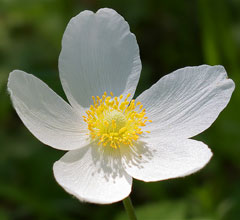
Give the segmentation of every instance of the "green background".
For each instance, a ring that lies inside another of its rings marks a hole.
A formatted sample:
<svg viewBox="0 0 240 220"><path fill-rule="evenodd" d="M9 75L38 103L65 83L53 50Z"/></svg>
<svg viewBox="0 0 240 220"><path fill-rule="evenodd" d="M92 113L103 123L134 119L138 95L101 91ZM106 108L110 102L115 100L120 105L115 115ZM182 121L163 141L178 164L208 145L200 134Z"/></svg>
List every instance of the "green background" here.
<svg viewBox="0 0 240 220"><path fill-rule="evenodd" d="M95 11L102 7L110 7L119 12L129 23L132 31L136 36L139 44L143 66L141 78L137 90L137 95L157 81L161 76L181 67L199 65L204 63L212 65L217 64L224 65L229 75L236 82L236 88L230 103L217 120L209 129L195 138L208 144L214 153L212 160L204 169L188 177L153 183L146 183L135 180L133 184L132 200L137 212L139 219L186 220L202 220L219 219L234 220L240 219L240 92L239 88L240 74L240 1L234 0L99 0L0 0L0 220L11 219L112 219L120 220L126 218L122 204L118 203L111 205L93 205L80 202L67 193L55 182L52 171L52 164L65 153L43 145L27 130L19 119L11 105L6 88L6 84L9 72L15 69L20 69L33 74L45 81L48 85L64 97L58 74L58 57L61 47L61 39L65 28L70 18L82 11L87 9Z"/></svg>

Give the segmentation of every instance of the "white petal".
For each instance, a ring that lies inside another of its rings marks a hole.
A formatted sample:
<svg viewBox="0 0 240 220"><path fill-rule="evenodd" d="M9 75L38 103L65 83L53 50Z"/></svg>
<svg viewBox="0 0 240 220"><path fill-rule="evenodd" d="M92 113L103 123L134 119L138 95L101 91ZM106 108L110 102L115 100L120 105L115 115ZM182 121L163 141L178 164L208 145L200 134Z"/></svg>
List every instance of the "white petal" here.
<svg viewBox="0 0 240 220"><path fill-rule="evenodd" d="M68 150L77 149L88 144L89 142L86 138L86 126L79 114L73 111L72 107L67 103L53 91L43 82L34 76L18 70L16 70L12 72L11 71L8 82L8 90L10 93L13 104L19 116L25 125L33 134L36 137L45 144L57 149L64 150Z"/></svg>
<svg viewBox="0 0 240 220"><path fill-rule="evenodd" d="M149 181L157 181L169 179L178 177L182 177L193 173L199 170L205 166L211 158L212 154L210 150L204 143L197 141L189 139L181 140L169 140L168 142L164 142L160 139L149 139L144 142L138 143L135 147L131 148L121 148L123 157L123 163L125 164L125 168L126 172L134 178L148 182Z"/></svg>
<svg viewBox="0 0 240 220"><path fill-rule="evenodd" d="M105 8L94 13L90 11L84 11L72 18L67 27L62 40L62 50L59 59L60 78L65 92L71 104L77 107L88 107L92 102L91 96L102 96L105 91L109 94L112 90L115 96L128 93L134 94L138 82L141 69L141 63L139 55L139 50L135 36L130 32L128 23L114 10Z"/></svg>
<svg viewBox="0 0 240 220"><path fill-rule="evenodd" d="M229 101L234 88L234 84L232 80L227 78L226 70L221 66L213 66L203 65L196 67L187 67L176 71L163 77L154 85L139 96L136 101L142 102L148 116L153 122L148 125L145 130L151 130L151 137L164 137L171 136L185 138L193 137L208 128L215 120L221 111L225 108Z"/></svg>
<svg viewBox="0 0 240 220"><path fill-rule="evenodd" d="M128 196L131 191L132 179L124 170L122 167L119 151L114 149L107 151L102 151L101 147L92 145L84 148L66 153L59 161L55 162L53 169L54 171L54 175L58 183L68 192L76 197L80 200L95 203L106 204L116 202L121 200Z"/></svg>

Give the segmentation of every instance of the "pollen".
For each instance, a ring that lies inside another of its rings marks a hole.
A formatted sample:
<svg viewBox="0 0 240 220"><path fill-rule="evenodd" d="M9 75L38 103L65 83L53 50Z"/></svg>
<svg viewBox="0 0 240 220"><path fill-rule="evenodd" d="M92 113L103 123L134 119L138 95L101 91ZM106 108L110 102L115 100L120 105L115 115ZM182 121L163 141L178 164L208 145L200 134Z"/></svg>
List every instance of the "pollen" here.
<svg viewBox="0 0 240 220"><path fill-rule="evenodd" d="M128 146L132 146L139 138L144 132L149 133L149 131L143 131L142 128L148 123L153 121L147 119L145 110L140 102L135 103L135 100L127 101L131 95L129 93L123 100L123 94L118 97L114 97L113 93L111 92L109 97L105 91L101 98L99 96L95 97L92 95L93 103L87 111L85 116L83 116L83 119L87 124L89 132L88 134L93 141L97 141L98 145L105 146L103 147L109 146L116 149L123 145Z"/></svg>

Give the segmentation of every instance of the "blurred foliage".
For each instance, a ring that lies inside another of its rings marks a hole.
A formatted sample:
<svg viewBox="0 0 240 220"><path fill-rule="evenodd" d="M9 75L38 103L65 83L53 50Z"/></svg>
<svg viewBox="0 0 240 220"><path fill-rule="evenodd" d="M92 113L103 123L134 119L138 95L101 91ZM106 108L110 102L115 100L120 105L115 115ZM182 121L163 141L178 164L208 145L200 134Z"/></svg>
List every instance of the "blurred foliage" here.
<svg viewBox="0 0 240 220"><path fill-rule="evenodd" d="M61 38L68 21L79 12L86 9L95 11L102 7L109 7L118 11L129 23L132 31L137 37L141 53L143 69L137 91L137 95L154 83L163 75L181 67L201 64L205 63L213 65L218 64L224 65L229 74L236 84L236 89L230 103L210 129L196 138L208 144L214 152L214 156L206 168L195 174L185 178L153 183L145 183L134 180L133 191L131 195L139 219L192 220L235 220L240 219L240 131L239 127L240 123L240 92L239 88L240 78L240 0L194 0L190 1L170 0L74 0L0 0L0 150L0 219L114 219L119 220L127 218L120 203L104 206L81 203L68 194L55 182L52 172L52 164L64 153L45 146L33 137L20 121L12 107L6 89L6 85L9 72L15 69L20 69L33 74L45 81L48 85L64 97L58 75L58 57L61 47Z"/></svg>

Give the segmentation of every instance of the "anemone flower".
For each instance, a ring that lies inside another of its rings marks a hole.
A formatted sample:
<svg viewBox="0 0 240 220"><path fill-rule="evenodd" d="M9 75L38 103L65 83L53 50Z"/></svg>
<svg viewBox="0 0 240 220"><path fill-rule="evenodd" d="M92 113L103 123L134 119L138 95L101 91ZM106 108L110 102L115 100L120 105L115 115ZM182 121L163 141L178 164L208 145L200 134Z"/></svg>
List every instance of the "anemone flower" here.
<svg viewBox="0 0 240 220"><path fill-rule="evenodd" d="M9 74L8 88L14 108L25 125L35 137L45 144L60 150L68 151L61 159L54 163L53 170L56 181L68 192L82 201L104 204L113 203L124 199L130 194L132 186L132 178L147 182L157 181L186 176L199 170L207 164L212 155L211 150L202 142L189 139L202 132L212 124L229 101L235 85L232 80L227 78L226 70L221 66L210 66L206 65L182 68L165 76L135 99L133 97L139 80L141 69L141 64L138 45L134 34L130 32L128 23L114 10L104 8L94 13L90 11L83 11L71 20L67 26L62 42L62 48L59 59L60 79L68 102L61 98L43 82L34 76L19 70L15 70Z"/></svg>

